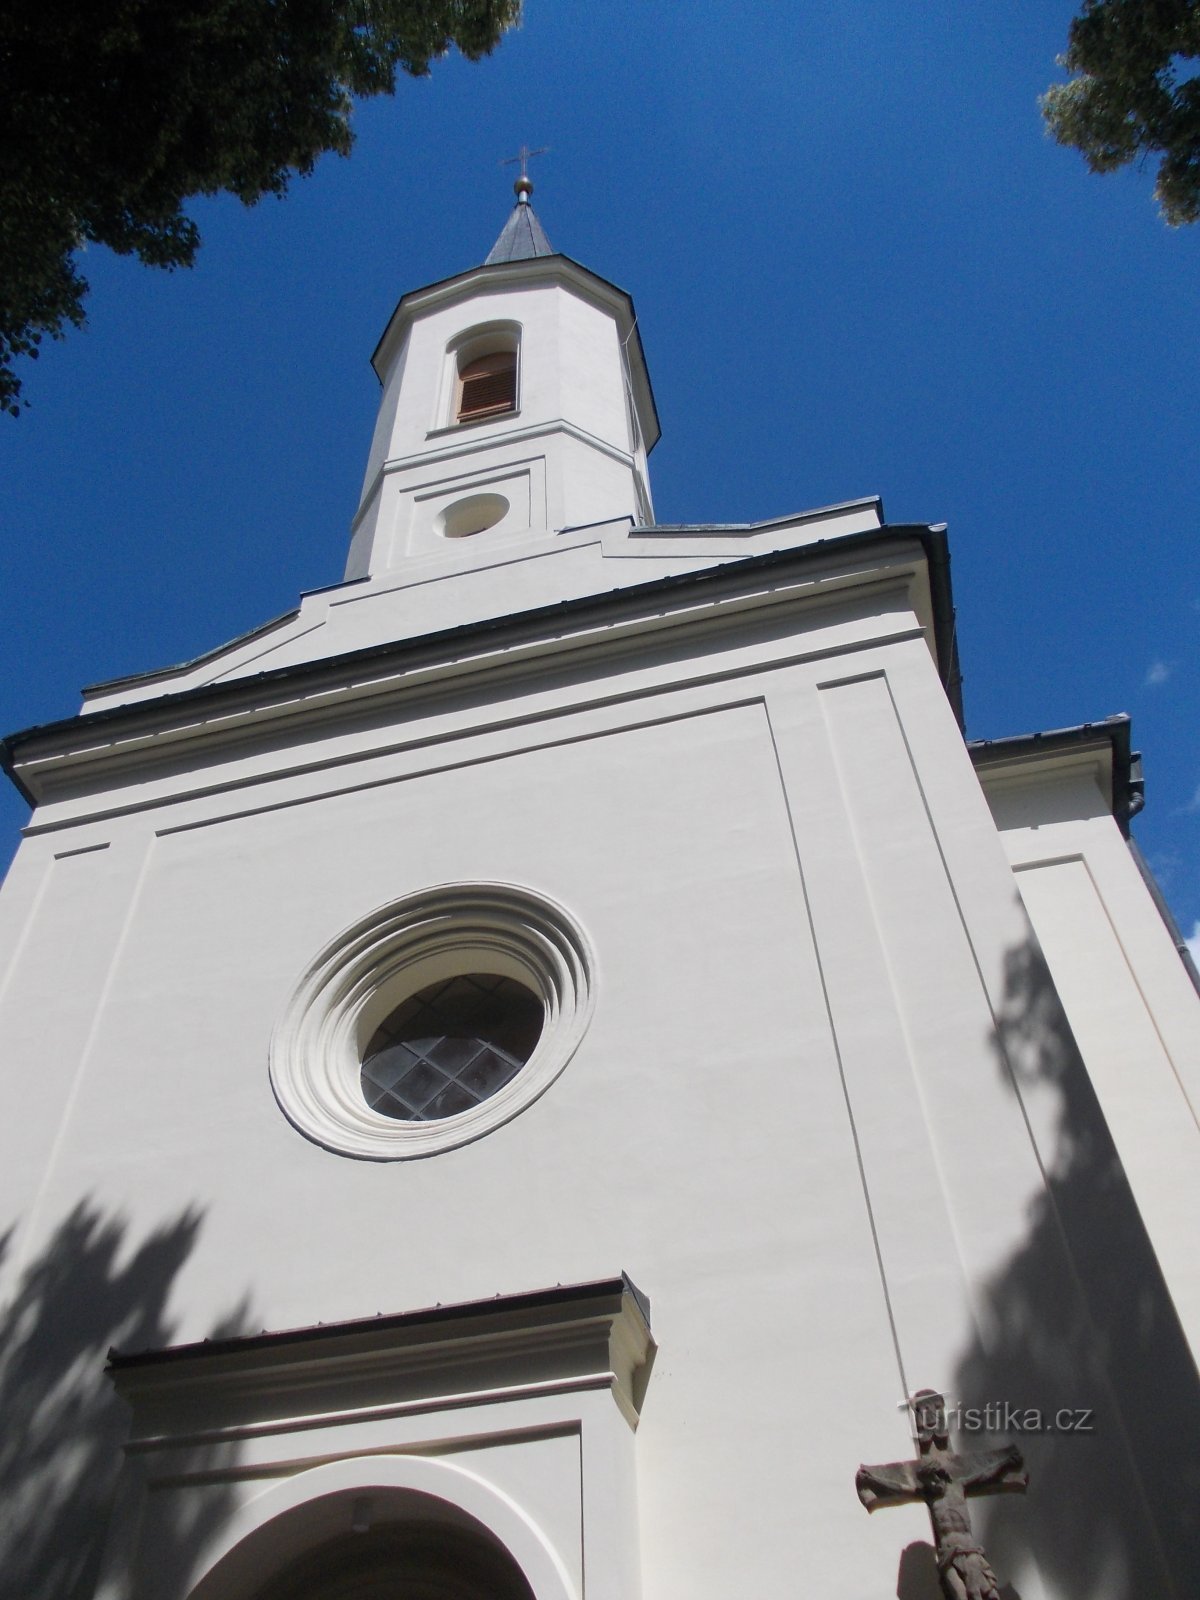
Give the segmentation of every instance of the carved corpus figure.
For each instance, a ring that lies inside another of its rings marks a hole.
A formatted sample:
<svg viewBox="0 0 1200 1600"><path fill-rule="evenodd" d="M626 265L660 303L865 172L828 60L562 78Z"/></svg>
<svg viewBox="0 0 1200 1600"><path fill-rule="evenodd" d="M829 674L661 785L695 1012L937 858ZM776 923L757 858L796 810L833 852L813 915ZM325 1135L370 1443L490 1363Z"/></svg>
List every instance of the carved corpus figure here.
<svg viewBox="0 0 1200 1600"><path fill-rule="evenodd" d="M951 1600L1000 1600L996 1577L981 1547L975 1542L966 1502L968 1497L1003 1492L1023 1493L1029 1484L1022 1457L1016 1446L965 1455L950 1452L943 1396L923 1389L909 1403L914 1415L919 1452L917 1460L859 1468L855 1478L858 1495L868 1512L886 1506L924 1501L928 1508L933 1529L938 1569L943 1593Z"/></svg>

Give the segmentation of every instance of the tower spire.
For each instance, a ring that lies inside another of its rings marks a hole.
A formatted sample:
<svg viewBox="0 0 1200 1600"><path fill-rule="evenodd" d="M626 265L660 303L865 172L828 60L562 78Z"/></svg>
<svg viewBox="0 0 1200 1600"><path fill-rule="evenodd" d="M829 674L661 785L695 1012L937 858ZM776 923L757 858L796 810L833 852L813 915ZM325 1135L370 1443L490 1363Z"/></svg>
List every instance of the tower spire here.
<svg viewBox="0 0 1200 1600"><path fill-rule="evenodd" d="M520 173L514 184L517 202L498 238L485 260L486 265L551 255L555 253L530 203L534 185L528 175L528 161L534 156L546 153L548 147L531 150L523 144L517 155L504 161L502 165L520 164Z"/></svg>

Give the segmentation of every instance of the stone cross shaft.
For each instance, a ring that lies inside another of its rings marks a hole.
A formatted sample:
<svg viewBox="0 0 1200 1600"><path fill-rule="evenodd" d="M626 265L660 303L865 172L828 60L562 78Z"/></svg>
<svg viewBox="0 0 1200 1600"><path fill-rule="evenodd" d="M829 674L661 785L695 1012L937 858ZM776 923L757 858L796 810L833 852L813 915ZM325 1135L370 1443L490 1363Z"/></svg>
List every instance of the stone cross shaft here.
<svg viewBox="0 0 1200 1600"><path fill-rule="evenodd" d="M922 1390L909 1402L914 1414L919 1452L916 1460L859 1468L855 1479L858 1496L869 1513L882 1506L923 1502L927 1505L933 1529L939 1577L946 1600L1000 1600L997 1581L982 1548L974 1540L966 1498L1002 1492L1023 1493L1029 1481L1020 1452L1015 1446L967 1455L951 1452L943 1396L931 1390Z"/></svg>

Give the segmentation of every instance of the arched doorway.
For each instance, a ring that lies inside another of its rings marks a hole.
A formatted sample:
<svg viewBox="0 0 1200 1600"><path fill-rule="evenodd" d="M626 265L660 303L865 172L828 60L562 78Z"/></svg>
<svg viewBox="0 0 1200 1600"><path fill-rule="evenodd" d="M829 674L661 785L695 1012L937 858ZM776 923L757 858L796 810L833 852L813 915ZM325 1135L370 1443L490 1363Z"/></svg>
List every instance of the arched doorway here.
<svg viewBox="0 0 1200 1600"><path fill-rule="evenodd" d="M575 1588L547 1537L514 1501L471 1471L438 1459L382 1455L345 1459L306 1470L268 1488L249 1500L226 1526L188 1592L188 1600L577 1600Z"/></svg>
<svg viewBox="0 0 1200 1600"><path fill-rule="evenodd" d="M416 1523L409 1525L388 1525L342 1534L297 1557L258 1590L253 1600L533 1600L531 1588L511 1557L492 1540L463 1526Z"/></svg>

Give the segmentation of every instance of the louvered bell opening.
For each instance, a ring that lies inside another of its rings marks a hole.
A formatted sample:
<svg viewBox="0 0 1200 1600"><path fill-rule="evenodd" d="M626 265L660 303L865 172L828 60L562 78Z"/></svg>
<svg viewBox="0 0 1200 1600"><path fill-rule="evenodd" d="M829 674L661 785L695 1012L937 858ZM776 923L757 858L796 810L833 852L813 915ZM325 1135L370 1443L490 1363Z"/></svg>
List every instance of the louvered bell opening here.
<svg viewBox="0 0 1200 1600"><path fill-rule="evenodd" d="M480 358L468 364L461 373L461 388L458 421L466 421L514 410L516 402L516 353L502 352Z"/></svg>

